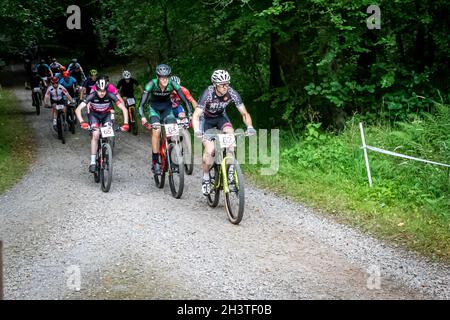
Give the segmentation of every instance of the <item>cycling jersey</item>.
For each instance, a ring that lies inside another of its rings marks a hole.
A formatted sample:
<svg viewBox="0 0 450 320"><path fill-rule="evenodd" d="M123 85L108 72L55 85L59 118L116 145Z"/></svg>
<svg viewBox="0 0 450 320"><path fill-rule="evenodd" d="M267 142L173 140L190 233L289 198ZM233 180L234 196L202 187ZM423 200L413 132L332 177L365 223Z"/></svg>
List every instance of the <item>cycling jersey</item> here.
<svg viewBox="0 0 450 320"><path fill-rule="evenodd" d="M171 95L172 107L175 108L179 108L177 107L181 104L181 100L179 96L176 91L172 91ZM182 91L184 94L187 100L191 103L193 103L194 99L186 87L180 86Z"/></svg>
<svg viewBox="0 0 450 320"><path fill-rule="evenodd" d="M94 91L90 94L89 94L83 102L89 106L89 111L91 112L100 113L104 113L111 112L109 111L114 108L113 103L114 103L118 104L119 100L114 94L107 92L103 98L98 97L97 93L98 92Z"/></svg>
<svg viewBox="0 0 450 320"><path fill-rule="evenodd" d="M57 88L52 87L54 86L52 85L49 87L48 88L46 92L45 97L50 97L52 102L59 101L61 101L62 100L64 95L68 95L69 94L68 91L61 85L59 83Z"/></svg>
<svg viewBox="0 0 450 320"><path fill-rule="evenodd" d="M116 95L118 94L118 90L117 89L113 84L109 83L108 82L107 91L108 92L114 94L112 95ZM95 83L93 87L92 85L91 91L96 91L96 87Z"/></svg>
<svg viewBox="0 0 450 320"><path fill-rule="evenodd" d="M135 79L134 78L130 78L128 83L125 79L122 79L118 82L117 87L120 91L121 96L126 97L134 97L134 86L139 86L139 82Z"/></svg>
<svg viewBox="0 0 450 320"><path fill-rule="evenodd" d="M152 79L145 87L144 93L140 102L139 113L141 117L145 117L144 110L144 106L149 99L151 109L158 111L164 111L167 109L171 110L172 104L170 97L171 93L175 90L178 94L183 102L191 114L191 109L189 103L179 85L175 82L171 80L168 81L168 84L164 91L159 87L158 83L158 79Z"/></svg>
<svg viewBox="0 0 450 320"><path fill-rule="evenodd" d="M81 85L85 80L85 78L84 74L80 71L77 71L73 70L70 72L70 76L74 77L77 81L77 83Z"/></svg>
<svg viewBox="0 0 450 320"><path fill-rule="evenodd" d="M50 64L50 67L53 73L59 72L60 71L60 67L62 66L61 64L57 62L54 62Z"/></svg>
<svg viewBox="0 0 450 320"><path fill-rule="evenodd" d="M37 64L34 71L38 73L40 75L38 76L44 77L48 76L49 71L51 70L50 67L46 64Z"/></svg>
<svg viewBox="0 0 450 320"><path fill-rule="evenodd" d="M69 79L62 78L60 79L59 84L63 86L63 87L67 89L71 96L75 95L74 94L74 86L78 85L77 84L77 82L75 78L71 77L67 78Z"/></svg>
<svg viewBox="0 0 450 320"><path fill-rule="evenodd" d="M242 100L238 92L233 89L234 88L229 87L228 92L223 96L218 96L214 87L211 85L205 90L200 99L198 103L198 107L204 111L205 117L216 117L225 113L225 110L228 105L233 102L238 109L244 107Z"/></svg>
<svg viewBox="0 0 450 320"><path fill-rule="evenodd" d="M89 95L91 92L93 86L95 85L96 81L97 80L93 80L90 76L84 83L83 86L86 90L86 94Z"/></svg>

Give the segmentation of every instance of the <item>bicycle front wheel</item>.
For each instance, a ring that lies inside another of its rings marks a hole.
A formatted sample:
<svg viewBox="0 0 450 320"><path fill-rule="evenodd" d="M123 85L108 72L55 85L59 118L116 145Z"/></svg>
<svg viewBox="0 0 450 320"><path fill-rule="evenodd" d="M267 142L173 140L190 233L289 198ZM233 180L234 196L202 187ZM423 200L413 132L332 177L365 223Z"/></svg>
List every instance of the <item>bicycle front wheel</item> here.
<svg viewBox="0 0 450 320"><path fill-rule="evenodd" d="M211 186L210 194L207 197L207 201L209 206L214 208L218 206L220 195L220 177L219 166L215 163L214 163L209 172L210 176L210 180Z"/></svg>
<svg viewBox="0 0 450 320"><path fill-rule="evenodd" d="M58 139L60 139L61 140L64 145L65 143L64 135L63 124L63 114L62 112L58 112L57 117L57 129Z"/></svg>
<svg viewBox="0 0 450 320"><path fill-rule="evenodd" d="M112 173L113 169L112 160L112 150L111 146L107 143L105 143L102 147L102 158L100 162L100 172L101 188L103 192L107 192L110 190L112 179Z"/></svg>
<svg viewBox="0 0 450 320"><path fill-rule="evenodd" d="M182 153L184 158L185 168L185 172L187 175L191 175L193 171L193 165L194 167L193 159L193 155L191 143L191 137L188 130L184 129L181 131L182 141Z"/></svg>
<svg viewBox="0 0 450 320"><path fill-rule="evenodd" d="M243 217L244 212L245 200L245 192L244 181L240 166L237 160L233 159L233 160L228 162L226 166L228 179L224 176L224 180L227 180L226 184L228 187L224 186L225 196L225 206L227 213L230 222L236 225L240 223ZM231 164L234 169L230 169Z"/></svg>
<svg viewBox="0 0 450 320"><path fill-rule="evenodd" d="M169 177L169 183L172 194L174 198L179 199L183 193L184 185L184 176L185 170L183 157L180 146L175 144L170 144L168 152L168 160L169 169L168 167Z"/></svg>
<svg viewBox="0 0 450 320"><path fill-rule="evenodd" d="M133 135L138 135L138 122L139 120L135 111L134 105L133 107L130 107L129 111L130 117L129 121L130 125L130 129Z"/></svg>

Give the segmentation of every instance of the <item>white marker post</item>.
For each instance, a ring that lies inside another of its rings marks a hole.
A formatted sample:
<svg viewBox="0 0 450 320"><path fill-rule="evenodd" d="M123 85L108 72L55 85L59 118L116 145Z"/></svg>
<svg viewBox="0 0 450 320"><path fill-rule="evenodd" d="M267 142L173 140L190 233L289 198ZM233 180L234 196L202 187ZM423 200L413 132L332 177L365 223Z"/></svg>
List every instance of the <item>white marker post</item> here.
<svg viewBox="0 0 450 320"><path fill-rule="evenodd" d="M364 152L365 161L367 172L369 184L370 187L372 187L372 181L369 163L368 158L367 148L364 135L363 126L361 122L359 123L361 134L362 144L363 144L362 148Z"/></svg>

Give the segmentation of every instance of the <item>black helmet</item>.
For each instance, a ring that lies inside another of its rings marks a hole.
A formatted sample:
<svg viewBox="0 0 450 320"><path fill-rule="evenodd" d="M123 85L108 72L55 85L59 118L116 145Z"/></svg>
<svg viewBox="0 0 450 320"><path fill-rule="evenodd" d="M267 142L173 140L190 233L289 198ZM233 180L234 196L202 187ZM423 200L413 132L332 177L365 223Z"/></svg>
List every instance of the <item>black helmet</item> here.
<svg viewBox="0 0 450 320"><path fill-rule="evenodd" d="M104 76L100 77L96 80L96 90L100 90L103 91L107 90L108 82L108 81Z"/></svg>
<svg viewBox="0 0 450 320"><path fill-rule="evenodd" d="M161 64L156 67L156 74L161 77L166 77L170 76L171 72L171 68L167 65L165 64Z"/></svg>

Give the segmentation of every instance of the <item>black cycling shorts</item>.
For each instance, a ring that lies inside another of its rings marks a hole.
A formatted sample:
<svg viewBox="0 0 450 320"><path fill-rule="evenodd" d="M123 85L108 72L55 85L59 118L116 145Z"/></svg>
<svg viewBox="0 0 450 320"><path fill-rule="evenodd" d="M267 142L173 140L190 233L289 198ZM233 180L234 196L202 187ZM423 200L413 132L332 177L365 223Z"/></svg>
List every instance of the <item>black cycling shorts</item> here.
<svg viewBox="0 0 450 320"><path fill-rule="evenodd" d="M102 113L96 113L91 111L88 115L90 126L94 128L98 128L108 123L112 124L111 114L110 112Z"/></svg>

